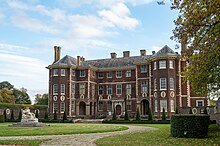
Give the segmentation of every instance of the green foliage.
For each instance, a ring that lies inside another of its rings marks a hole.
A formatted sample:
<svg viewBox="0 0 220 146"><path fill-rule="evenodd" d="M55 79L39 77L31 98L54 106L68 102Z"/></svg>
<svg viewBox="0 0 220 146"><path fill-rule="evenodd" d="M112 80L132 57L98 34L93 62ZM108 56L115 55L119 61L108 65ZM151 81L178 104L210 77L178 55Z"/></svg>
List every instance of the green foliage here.
<svg viewBox="0 0 220 146"><path fill-rule="evenodd" d="M48 111L49 110L45 110L45 113L44 120L47 121L49 120Z"/></svg>
<svg viewBox="0 0 220 146"><path fill-rule="evenodd" d="M194 115L190 114L183 115L177 114L179 115L172 115L171 118L171 135L174 137L178 137L195 138L203 138L208 136L208 129L210 118L210 117L211 116L202 114L198 115Z"/></svg>
<svg viewBox="0 0 220 146"><path fill-rule="evenodd" d="M8 81L2 81L4 82L0 82L0 90L4 88L6 88L10 90L14 88L13 84L12 86Z"/></svg>
<svg viewBox="0 0 220 146"><path fill-rule="evenodd" d="M19 89L14 88L13 93L13 94L15 97L15 103L18 104L31 104L31 101L29 96L27 92L27 89L23 88Z"/></svg>
<svg viewBox="0 0 220 146"><path fill-rule="evenodd" d="M13 94L13 91L8 89L9 88L4 88L0 90L0 103L15 103L15 98Z"/></svg>
<svg viewBox="0 0 220 146"><path fill-rule="evenodd" d="M117 120L115 108L114 107L113 113L112 120Z"/></svg>
<svg viewBox="0 0 220 146"><path fill-rule="evenodd" d="M128 122L129 118L127 108L125 108L125 113L124 120L127 120Z"/></svg>
<svg viewBox="0 0 220 146"><path fill-rule="evenodd" d="M123 120L104 120L103 123L110 124L170 124L170 121L155 120L150 120L152 121L146 120L131 120L127 121Z"/></svg>
<svg viewBox="0 0 220 146"><path fill-rule="evenodd" d="M18 120L20 122L22 118L22 110L20 108Z"/></svg>
<svg viewBox="0 0 220 146"><path fill-rule="evenodd" d="M151 121L153 120L151 109L149 107L148 116L148 120Z"/></svg>
<svg viewBox="0 0 220 146"><path fill-rule="evenodd" d="M67 116L66 111L64 111L63 116L63 122L67 120Z"/></svg>
<svg viewBox="0 0 220 146"><path fill-rule="evenodd" d="M140 121L141 120L139 108L137 108L136 115L136 117L135 117L137 121Z"/></svg>
<svg viewBox="0 0 220 146"><path fill-rule="evenodd" d="M35 104L40 105L48 105L48 94L46 93L42 95L40 94L36 94L35 97Z"/></svg>
<svg viewBox="0 0 220 146"><path fill-rule="evenodd" d="M175 114L179 114L179 110L177 106L176 109Z"/></svg>
<svg viewBox="0 0 220 146"><path fill-rule="evenodd" d="M0 107L4 108L8 108L13 109L11 108L16 109L26 109L24 108L37 109L45 110L49 107L45 105L38 105L24 104L19 104L5 103L0 103Z"/></svg>
<svg viewBox="0 0 220 146"><path fill-rule="evenodd" d="M204 114L208 114L207 108L205 106L203 113Z"/></svg>
<svg viewBox="0 0 220 146"><path fill-rule="evenodd" d="M9 119L14 120L14 110L12 108L11 113L11 118Z"/></svg>
<svg viewBox="0 0 220 146"><path fill-rule="evenodd" d="M173 31L175 40L180 43L182 43L182 51L185 58L189 61L190 65L185 70L183 74L186 78L191 84L191 89L198 94L205 95L210 92L214 92L220 90L220 72L219 68L220 62L220 23L219 19L220 13L220 7L219 9L220 1L218 0L213 0L209 1L205 0L190 1L182 0L174 0L172 7L173 8L179 11L179 15L175 22L176 27Z"/></svg>
<svg viewBox="0 0 220 146"><path fill-rule="evenodd" d="M5 119L4 115L0 115L0 123L5 122Z"/></svg>
<svg viewBox="0 0 220 146"><path fill-rule="evenodd" d="M192 109L192 107L190 107L189 114L193 114Z"/></svg>
<svg viewBox="0 0 220 146"><path fill-rule="evenodd" d="M57 111L55 109L54 114L54 120L58 120Z"/></svg>
<svg viewBox="0 0 220 146"><path fill-rule="evenodd" d="M35 116L37 118L39 118L39 114L37 109L36 111Z"/></svg>
<svg viewBox="0 0 220 146"><path fill-rule="evenodd" d="M166 121L166 116L165 109L163 107L162 117L162 121Z"/></svg>
<svg viewBox="0 0 220 146"><path fill-rule="evenodd" d="M7 120L7 117L6 110L5 108L3 115L4 115L4 119Z"/></svg>

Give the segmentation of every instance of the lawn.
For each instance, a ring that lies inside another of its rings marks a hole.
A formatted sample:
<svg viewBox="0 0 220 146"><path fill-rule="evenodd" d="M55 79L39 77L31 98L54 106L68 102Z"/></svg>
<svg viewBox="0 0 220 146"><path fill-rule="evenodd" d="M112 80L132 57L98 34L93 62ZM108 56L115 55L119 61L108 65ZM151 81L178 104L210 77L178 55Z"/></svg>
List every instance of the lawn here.
<svg viewBox="0 0 220 146"><path fill-rule="evenodd" d="M43 140L0 140L0 145L18 145L33 146L39 146L42 142L47 141L45 139Z"/></svg>
<svg viewBox="0 0 220 146"><path fill-rule="evenodd" d="M153 145L151 146L158 145L166 146L170 145L183 146L190 145L197 146L202 145L200 146L209 145L220 145L220 130L215 126L217 125L210 125L209 128L209 137L207 138L202 139L194 138L174 138L170 136L170 124L145 124L141 126L147 126L152 127L159 128L159 130L142 132L140 133L134 133L117 136L106 137L98 140L96 141L97 145L102 146L128 146L132 146L136 145L140 146Z"/></svg>
<svg viewBox="0 0 220 146"><path fill-rule="evenodd" d="M126 126L117 125L103 124L76 124L68 123L64 124L60 123L56 124L48 124L51 126L39 128L34 128L8 127L9 123L1 123L0 126L0 136L25 136L44 135L50 135L69 134L74 134L93 133L108 132L125 130L128 129Z"/></svg>

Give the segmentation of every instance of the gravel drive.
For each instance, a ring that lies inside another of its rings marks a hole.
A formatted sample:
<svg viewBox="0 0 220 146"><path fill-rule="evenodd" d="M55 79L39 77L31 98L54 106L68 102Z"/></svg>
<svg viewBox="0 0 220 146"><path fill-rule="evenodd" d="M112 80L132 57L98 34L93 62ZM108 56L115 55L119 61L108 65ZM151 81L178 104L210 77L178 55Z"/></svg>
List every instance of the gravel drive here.
<svg viewBox="0 0 220 146"><path fill-rule="evenodd" d="M57 146L63 145L76 146L96 146L95 141L98 139L108 136L118 135L136 132L140 132L153 130L157 130L157 128L148 127L140 126L134 126L124 125L129 128L128 130L111 132L101 133L80 134L64 135L54 135L36 136L18 136L4 137L0 137L0 140L9 140L28 139L52 139L41 144L41 146L46 146L50 145Z"/></svg>

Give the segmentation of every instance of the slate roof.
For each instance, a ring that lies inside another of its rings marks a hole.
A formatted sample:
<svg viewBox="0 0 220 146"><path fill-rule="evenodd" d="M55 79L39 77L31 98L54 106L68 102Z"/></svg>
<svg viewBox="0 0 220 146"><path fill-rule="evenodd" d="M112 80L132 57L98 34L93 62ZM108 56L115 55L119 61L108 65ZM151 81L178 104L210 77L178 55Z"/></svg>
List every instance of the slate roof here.
<svg viewBox="0 0 220 146"><path fill-rule="evenodd" d="M177 54L170 48L166 45L164 47L157 52L154 56L180 56Z"/></svg>
<svg viewBox="0 0 220 146"><path fill-rule="evenodd" d="M55 65L61 65L72 66L76 66L77 64L76 58L74 58L68 55L67 55L60 60L52 64Z"/></svg>

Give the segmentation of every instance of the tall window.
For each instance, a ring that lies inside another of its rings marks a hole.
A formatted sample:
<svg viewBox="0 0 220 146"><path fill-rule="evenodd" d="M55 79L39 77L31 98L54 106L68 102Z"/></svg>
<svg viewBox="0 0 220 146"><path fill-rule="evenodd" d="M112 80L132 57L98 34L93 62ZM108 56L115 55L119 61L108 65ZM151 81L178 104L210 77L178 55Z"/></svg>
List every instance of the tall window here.
<svg viewBox="0 0 220 146"><path fill-rule="evenodd" d="M171 102L171 112L175 112L174 107L174 100L170 100Z"/></svg>
<svg viewBox="0 0 220 146"><path fill-rule="evenodd" d="M122 72L120 71L116 71L116 78L121 78L122 76Z"/></svg>
<svg viewBox="0 0 220 146"><path fill-rule="evenodd" d="M170 90L174 90L174 79L172 78L170 78Z"/></svg>
<svg viewBox="0 0 220 146"><path fill-rule="evenodd" d="M72 70L72 76L75 76L75 70Z"/></svg>
<svg viewBox="0 0 220 146"><path fill-rule="evenodd" d="M120 84L116 85L116 93L117 95L121 95L122 93L122 86L123 85Z"/></svg>
<svg viewBox="0 0 220 146"><path fill-rule="evenodd" d="M80 70L80 77L85 77L85 70Z"/></svg>
<svg viewBox="0 0 220 146"><path fill-rule="evenodd" d="M79 84L79 87L80 91L79 89L80 94L79 92L80 95L85 94L85 84Z"/></svg>
<svg viewBox="0 0 220 146"><path fill-rule="evenodd" d="M158 69L157 68L157 62L155 60L154 65L154 70Z"/></svg>
<svg viewBox="0 0 220 146"><path fill-rule="evenodd" d="M55 111L58 112L58 104L59 103L55 102L53 104L53 114Z"/></svg>
<svg viewBox="0 0 220 146"><path fill-rule="evenodd" d="M196 100L196 106L199 107L204 106L204 100Z"/></svg>
<svg viewBox="0 0 220 146"><path fill-rule="evenodd" d="M126 95L131 95L131 84L127 84L126 87Z"/></svg>
<svg viewBox="0 0 220 146"><path fill-rule="evenodd" d="M61 69L61 76L65 76L65 69Z"/></svg>
<svg viewBox="0 0 220 146"><path fill-rule="evenodd" d="M72 99L76 98L75 97L75 84L73 82L72 87Z"/></svg>
<svg viewBox="0 0 220 146"><path fill-rule="evenodd" d="M65 95L65 84L61 84L61 94L64 95Z"/></svg>
<svg viewBox="0 0 220 146"><path fill-rule="evenodd" d="M112 72L107 72L107 78L112 78Z"/></svg>
<svg viewBox="0 0 220 146"><path fill-rule="evenodd" d="M162 113L164 107L165 111L166 113L167 111L167 100L160 100L160 110Z"/></svg>
<svg viewBox="0 0 220 146"><path fill-rule="evenodd" d="M94 78L95 74L95 71L92 71L92 75Z"/></svg>
<svg viewBox="0 0 220 146"><path fill-rule="evenodd" d="M61 102L60 105L60 112L63 113L64 113L65 109L65 102Z"/></svg>
<svg viewBox="0 0 220 146"><path fill-rule="evenodd" d="M72 100L71 107L71 111L74 112L75 110L75 101Z"/></svg>
<svg viewBox="0 0 220 146"><path fill-rule="evenodd" d="M154 90L157 90L157 79L154 79Z"/></svg>
<svg viewBox="0 0 220 146"><path fill-rule="evenodd" d="M58 76L58 69L54 69L53 72L53 76Z"/></svg>
<svg viewBox="0 0 220 146"><path fill-rule="evenodd" d="M99 85L99 89L98 92L99 90L99 95L102 95L103 93L103 86L101 85Z"/></svg>
<svg viewBox="0 0 220 146"><path fill-rule="evenodd" d="M166 60L161 60L163 61L159 61L159 69L166 69Z"/></svg>
<svg viewBox="0 0 220 146"><path fill-rule="evenodd" d="M126 73L126 77L131 77L131 70L127 70Z"/></svg>
<svg viewBox="0 0 220 146"><path fill-rule="evenodd" d="M58 84L54 84L53 87L53 95L57 95L58 93Z"/></svg>
<svg viewBox="0 0 220 146"><path fill-rule="evenodd" d="M160 90L166 90L167 88L167 83L166 78L160 78Z"/></svg>
<svg viewBox="0 0 220 146"><path fill-rule="evenodd" d="M155 102L155 107L154 105L155 109L155 112L159 111L158 110L158 106L157 108L158 104L156 103L158 103L156 99Z"/></svg>
<svg viewBox="0 0 220 146"><path fill-rule="evenodd" d="M112 95L112 85L110 84L111 85L107 85L107 93L108 95Z"/></svg>
<svg viewBox="0 0 220 146"><path fill-rule="evenodd" d="M147 65L141 65L141 73L143 73L147 72Z"/></svg>
<svg viewBox="0 0 220 146"><path fill-rule="evenodd" d="M102 79L103 77L103 72L99 72L98 74L98 78Z"/></svg>
<svg viewBox="0 0 220 146"><path fill-rule="evenodd" d="M92 96L94 99L95 93L95 84L92 84Z"/></svg>
<svg viewBox="0 0 220 146"><path fill-rule="evenodd" d="M174 68L174 62L175 61L171 60L169 62L169 68L172 69Z"/></svg>
<svg viewBox="0 0 220 146"><path fill-rule="evenodd" d="M141 85L141 92L143 93L147 93L147 81L146 80L142 80Z"/></svg>

